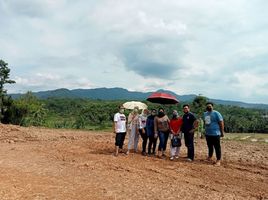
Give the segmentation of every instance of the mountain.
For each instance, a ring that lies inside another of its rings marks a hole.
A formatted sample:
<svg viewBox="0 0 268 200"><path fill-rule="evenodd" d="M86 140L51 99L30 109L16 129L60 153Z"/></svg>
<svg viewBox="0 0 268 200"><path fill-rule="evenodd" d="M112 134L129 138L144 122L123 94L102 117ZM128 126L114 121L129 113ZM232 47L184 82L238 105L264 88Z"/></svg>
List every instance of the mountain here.
<svg viewBox="0 0 268 200"><path fill-rule="evenodd" d="M106 88L84 89L77 89L71 90L64 88L59 89L46 91L34 92L32 94L41 99L45 99L50 97L63 98L86 98L90 99L113 100L122 100L120 99L129 100L144 100L153 92L145 92L129 91L125 89L121 88ZM223 100L215 99L211 99L209 100L217 104L227 105L240 106L238 107L253 108L264 109L268 110L268 104L255 104L236 101ZM187 95L179 95L171 91L161 89L157 92L164 92L169 93L173 95L182 102L191 102L197 95L193 94ZM10 94L15 100L24 94Z"/></svg>

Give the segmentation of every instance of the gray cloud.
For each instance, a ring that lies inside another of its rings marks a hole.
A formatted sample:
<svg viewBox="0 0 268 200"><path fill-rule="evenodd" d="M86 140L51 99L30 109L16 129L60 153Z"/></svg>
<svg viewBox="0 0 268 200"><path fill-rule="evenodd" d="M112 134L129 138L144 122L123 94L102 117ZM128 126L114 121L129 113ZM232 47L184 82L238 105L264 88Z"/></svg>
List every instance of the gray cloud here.
<svg viewBox="0 0 268 200"><path fill-rule="evenodd" d="M253 2L245 0L207 1L179 1L175 0L165 1L126 1L118 0L110 1L102 0L98 1L40 0L0 0L0 26L4 27L0 33L0 54L2 59L9 63L12 77L20 77L20 83L13 86L13 90L44 89L63 87L75 88L85 86L116 86L134 89L155 90L162 88L170 89L181 94L201 93L212 98L218 98L257 101L268 101L267 91L268 61L267 57L268 49L267 28L268 24L267 1L257 0ZM75 74L75 78L65 78ZM128 76L128 80L123 79Z"/></svg>

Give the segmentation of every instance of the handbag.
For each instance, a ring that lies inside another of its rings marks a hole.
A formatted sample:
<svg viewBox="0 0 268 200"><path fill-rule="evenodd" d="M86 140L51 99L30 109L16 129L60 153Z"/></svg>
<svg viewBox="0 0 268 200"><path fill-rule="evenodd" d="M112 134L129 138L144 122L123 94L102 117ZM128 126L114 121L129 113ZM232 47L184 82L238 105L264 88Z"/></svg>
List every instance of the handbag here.
<svg viewBox="0 0 268 200"><path fill-rule="evenodd" d="M173 136L172 140L171 138L171 143L172 147L180 147L181 145L181 138L178 136Z"/></svg>

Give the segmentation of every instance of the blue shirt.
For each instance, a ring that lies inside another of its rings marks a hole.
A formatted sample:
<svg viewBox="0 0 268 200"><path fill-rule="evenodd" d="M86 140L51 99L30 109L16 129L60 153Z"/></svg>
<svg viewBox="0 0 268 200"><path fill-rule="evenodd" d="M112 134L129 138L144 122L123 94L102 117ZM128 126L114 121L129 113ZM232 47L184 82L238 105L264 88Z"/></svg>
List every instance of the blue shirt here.
<svg viewBox="0 0 268 200"><path fill-rule="evenodd" d="M221 121L223 121L223 118L221 114L217 111L213 110L214 111L208 112L208 111L204 113L204 119L205 129L206 135L213 136L219 136L221 135L219 123Z"/></svg>

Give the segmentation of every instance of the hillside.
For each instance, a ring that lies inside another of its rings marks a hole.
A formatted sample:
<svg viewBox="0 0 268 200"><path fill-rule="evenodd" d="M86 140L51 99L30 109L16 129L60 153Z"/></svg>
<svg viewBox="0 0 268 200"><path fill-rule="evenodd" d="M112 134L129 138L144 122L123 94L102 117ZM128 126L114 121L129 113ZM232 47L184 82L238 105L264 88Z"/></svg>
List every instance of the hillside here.
<svg viewBox="0 0 268 200"><path fill-rule="evenodd" d="M154 199L158 200L165 199L243 199L268 199L267 187L268 183L268 145L264 143L254 143L223 140L222 144L223 152L223 159L222 166L216 167L205 160L207 152L205 141L198 139L196 146L196 160L192 163L185 162L186 148L182 146L180 159L173 161L153 157L141 156L140 152L136 154L132 153L128 156L121 154L117 157L113 157L114 139L114 134L107 132L93 132L57 129L29 128L7 125L0 125L0 196L2 200L29 199L55 199L60 200L77 199L81 200L122 199Z"/></svg>
<svg viewBox="0 0 268 200"><path fill-rule="evenodd" d="M46 91L34 92L33 94L39 98L44 99L51 97L64 98L86 98L91 99L112 100L145 100L153 92L145 92L129 91L125 89L121 88L107 88L85 89L78 89L70 90L64 88L60 89ZM215 99L209 99L217 104L237 106L242 107L249 108L253 108L264 109L268 110L268 104L255 104L236 101L223 100ZM178 99L182 102L191 102L197 95L193 94L185 95L179 95L171 91L165 90L157 90L160 91L167 92L173 94ZM14 99L18 98L23 94L10 94Z"/></svg>

